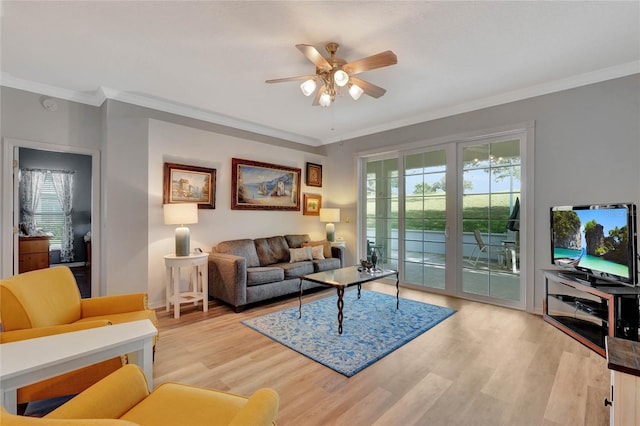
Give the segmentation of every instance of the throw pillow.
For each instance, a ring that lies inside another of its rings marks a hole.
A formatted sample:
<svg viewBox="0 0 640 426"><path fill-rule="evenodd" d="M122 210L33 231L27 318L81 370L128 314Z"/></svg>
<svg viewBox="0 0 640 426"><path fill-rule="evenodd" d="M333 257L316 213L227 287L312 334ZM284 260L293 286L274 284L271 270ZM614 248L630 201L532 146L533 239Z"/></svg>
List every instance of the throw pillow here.
<svg viewBox="0 0 640 426"><path fill-rule="evenodd" d="M290 253L290 263L302 261L313 260L311 247L303 247L301 248L289 249Z"/></svg>
<svg viewBox="0 0 640 426"><path fill-rule="evenodd" d="M322 246L323 248L323 254L325 258L332 258L331 248L331 244L330 242L325 240L326 241L312 241L307 243L303 243L302 245L303 247L308 246Z"/></svg>
<svg viewBox="0 0 640 426"><path fill-rule="evenodd" d="M325 258L323 254L324 249L323 245L319 245L311 247L313 260L314 259L315 260L325 259Z"/></svg>

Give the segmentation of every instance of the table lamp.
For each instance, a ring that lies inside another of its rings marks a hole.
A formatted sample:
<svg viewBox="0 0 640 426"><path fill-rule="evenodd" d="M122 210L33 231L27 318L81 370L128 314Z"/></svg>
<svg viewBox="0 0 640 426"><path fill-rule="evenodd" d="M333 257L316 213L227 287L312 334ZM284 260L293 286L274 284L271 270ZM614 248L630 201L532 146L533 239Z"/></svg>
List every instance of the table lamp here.
<svg viewBox="0 0 640 426"><path fill-rule="evenodd" d="M175 252L176 256L189 256L190 252L190 230L184 225L198 223L198 208L197 203L177 203L173 204L163 204L164 216L164 223L167 225L181 225L175 229Z"/></svg>
<svg viewBox="0 0 640 426"><path fill-rule="evenodd" d="M333 242L335 238L335 227L333 222L340 222L340 208L320 208L320 212L319 214L321 222L327 222L326 229L326 237L328 241Z"/></svg>

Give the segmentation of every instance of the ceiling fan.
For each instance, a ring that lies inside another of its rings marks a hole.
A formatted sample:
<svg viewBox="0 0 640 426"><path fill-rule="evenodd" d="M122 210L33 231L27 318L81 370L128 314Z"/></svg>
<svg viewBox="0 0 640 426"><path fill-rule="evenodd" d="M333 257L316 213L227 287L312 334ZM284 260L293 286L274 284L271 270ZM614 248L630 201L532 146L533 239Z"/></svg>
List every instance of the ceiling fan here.
<svg viewBox="0 0 640 426"><path fill-rule="evenodd" d="M341 88L346 86L351 97L356 101L364 93L375 98L379 98L385 94L386 90L380 87L354 76L363 72L392 65L397 63L397 56L389 50L351 62L347 62L343 59L334 56L339 48L339 43L331 42L324 46L329 54L328 58L323 57L314 46L303 44L299 44L295 46L316 66L316 74L294 77L266 80L266 83L276 83L292 81L303 81L300 87L304 96L310 96L315 91L316 87L320 85L312 105L330 106L340 92Z"/></svg>

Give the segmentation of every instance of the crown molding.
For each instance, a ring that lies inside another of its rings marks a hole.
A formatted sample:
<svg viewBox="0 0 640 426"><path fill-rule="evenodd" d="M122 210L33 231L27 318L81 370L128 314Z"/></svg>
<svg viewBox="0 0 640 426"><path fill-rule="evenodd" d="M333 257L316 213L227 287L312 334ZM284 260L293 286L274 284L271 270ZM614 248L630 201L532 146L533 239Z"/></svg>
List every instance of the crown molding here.
<svg viewBox="0 0 640 426"><path fill-rule="evenodd" d="M368 128L324 140L323 144L334 143L408 126L482 109L562 91L640 73L640 60L573 76L563 79L548 82L508 92L502 94L448 107L418 115Z"/></svg>
<svg viewBox="0 0 640 426"><path fill-rule="evenodd" d="M16 89L92 106L99 107L108 99L195 119L280 139L312 146L322 146L322 141L316 139L227 116L211 112L190 106L174 102L136 94L102 86L92 92L79 92L35 82L16 78L5 72L0 74L0 85Z"/></svg>
<svg viewBox="0 0 640 426"><path fill-rule="evenodd" d="M52 97L64 100L76 102L93 106L100 106L104 101L94 92L86 92L74 91L41 83L16 78L5 72L0 73L0 85L16 89Z"/></svg>
<svg viewBox="0 0 640 426"><path fill-rule="evenodd" d="M318 146L360 137L472 111L548 94L613 79L640 73L640 60L627 63L524 88L498 95L448 107L399 120L321 140L269 127L178 103L101 86L93 92L80 92L16 78L5 72L0 73L0 85L8 87L98 107L108 99L115 100L135 105L263 135L311 146Z"/></svg>

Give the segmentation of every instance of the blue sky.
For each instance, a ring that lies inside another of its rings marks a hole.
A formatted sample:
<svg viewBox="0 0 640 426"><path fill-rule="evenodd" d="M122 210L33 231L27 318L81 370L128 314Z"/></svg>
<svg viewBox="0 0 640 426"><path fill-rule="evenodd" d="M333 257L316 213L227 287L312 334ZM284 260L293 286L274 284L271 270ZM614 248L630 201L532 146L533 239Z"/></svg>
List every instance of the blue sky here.
<svg viewBox="0 0 640 426"><path fill-rule="evenodd" d="M594 218L596 222L604 227L604 235L608 237L610 230L616 227L621 228L627 225L627 210L623 207L618 209L609 209L587 210L577 210L576 212L580 218L582 227Z"/></svg>

